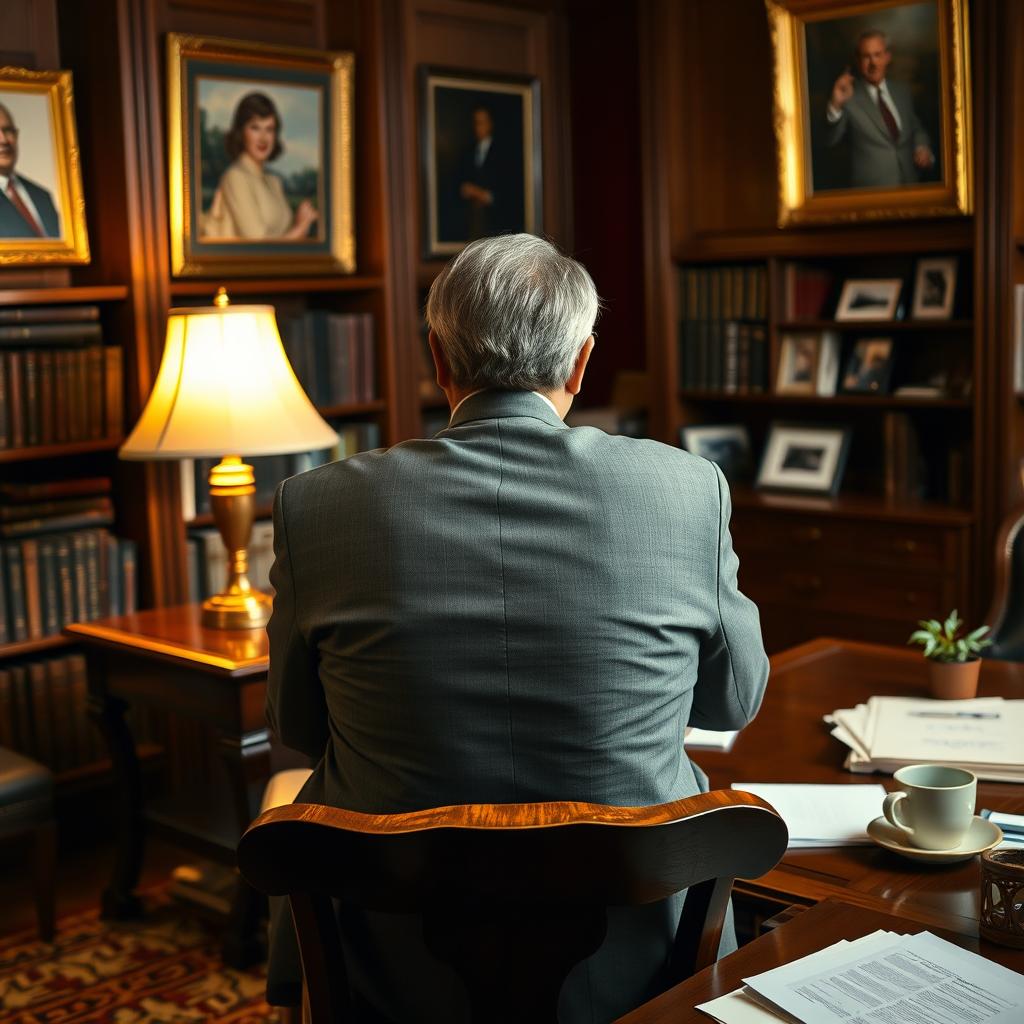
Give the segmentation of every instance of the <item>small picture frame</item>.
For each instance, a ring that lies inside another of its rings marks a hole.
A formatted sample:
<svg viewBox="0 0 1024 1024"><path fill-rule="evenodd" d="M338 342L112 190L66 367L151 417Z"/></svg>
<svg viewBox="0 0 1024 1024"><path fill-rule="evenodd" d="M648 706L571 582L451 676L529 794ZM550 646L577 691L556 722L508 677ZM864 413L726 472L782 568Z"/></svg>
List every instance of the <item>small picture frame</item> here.
<svg viewBox="0 0 1024 1024"><path fill-rule="evenodd" d="M0 189L0 267L88 263L90 258L72 92L72 76L70 71L39 71L5 66L0 69L0 173L5 188Z"/></svg>
<svg viewBox="0 0 1024 1024"><path fill-rule="evenodd" d="M760 489L792 491L832 496L838 492L845 466L852 432L845 427L773 423L771 427L755 485Z"/></svg>
<svg viewBox="0 0 1024 1024"><path fill-rule="evenodd" d="M912 311L911 316L915 319L946 320L952 318L956 291L958 262L955 256L918 259L916 268Z"/></svg>
<svg viewBox="0 0 1024 1024"><path fill-rule="evenodd" d="M889 338L862 338L857 340L853 350L848 358L842 381L842 392L848 394L888 394L891 379L893 359L893 340Z"/></svg>
<svg viewBox="0 0 1024 1024"><path fill-rule="evenodd" d="M751 468L751 444L748 430L743 424L726 424L722 425L702 425L682 427L680 431L681 445L690 452L716 463L731 483L749 477Z"/></svg>
<svg viewBox="0 0 1024 1024"><path fill-rule="evenodd" d="M844 283L835 315L836 321L880 321L896 319L899 311L900 300L904 282L900 277L886 279L849 279Z"/></svg>
<svg viewBox="0 0 1024 1024"><path fill-rule="evenodd" d="M835 394L838 372L840 339L836 332L828 331L812 333L783 335L775 390L778 394L831 396Z"/></svg>

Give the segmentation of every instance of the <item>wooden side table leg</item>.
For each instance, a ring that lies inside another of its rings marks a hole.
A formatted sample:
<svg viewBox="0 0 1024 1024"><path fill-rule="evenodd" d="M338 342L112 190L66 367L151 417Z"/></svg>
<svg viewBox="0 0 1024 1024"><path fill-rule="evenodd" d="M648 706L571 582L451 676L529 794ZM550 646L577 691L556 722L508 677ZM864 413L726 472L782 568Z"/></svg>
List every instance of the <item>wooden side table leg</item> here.
<svg viewBox="0 0 1024 1024"><path fill-rule="evenodd" d="M269 732L264 729L237 736L222 735L219 740L219 748L232 787L239 837L257 814L264 787L270 775L270 749ZM266 955L266 934L263 925L267 915L266 898L239 877L222 946L222 958L228 966L241 969L263 961Z"/></svg>
<svg viewBox="0 0 1024 1024"><path fill-rule="evenodd" d="M107 919L132 919L142 916L142 906L135 892L140 875L145 845L145 827L142 811L142 795L141 776L134 739L124 716L129 707L125 701L94 692L89 697L89 713L103 734L112 761L118 806L115 862L110 881L101 895L101 915Z"/></svg>

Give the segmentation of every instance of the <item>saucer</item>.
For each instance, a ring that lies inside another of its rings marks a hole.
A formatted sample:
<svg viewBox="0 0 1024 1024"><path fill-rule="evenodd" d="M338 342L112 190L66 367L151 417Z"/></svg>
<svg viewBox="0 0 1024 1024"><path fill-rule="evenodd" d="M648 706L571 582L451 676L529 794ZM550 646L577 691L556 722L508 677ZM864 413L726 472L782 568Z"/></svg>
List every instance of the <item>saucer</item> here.
<svg viewBox="0 0 1024 1024"><path fill-rule="evenodd" d="M998 826L986 819L975 816L960 845L951 849L937 851L921 849L908 845L908 839L904 833L890 824L884 817L879 817L870 822L867 828L867 834L876 844L915 861L939 864L947 864L967 860L982 852L993 848L1003 840L1003 833Z"/></svg>

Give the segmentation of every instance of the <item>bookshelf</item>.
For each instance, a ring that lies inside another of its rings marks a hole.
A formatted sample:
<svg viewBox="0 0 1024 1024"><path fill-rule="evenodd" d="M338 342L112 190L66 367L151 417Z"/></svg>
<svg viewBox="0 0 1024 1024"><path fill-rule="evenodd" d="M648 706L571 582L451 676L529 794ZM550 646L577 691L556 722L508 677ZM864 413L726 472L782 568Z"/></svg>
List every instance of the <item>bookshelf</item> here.
<svg viewBox="0 0 1024 1024"><path fill-rule="evenodd" d="M1024 418L1012 392L1012 284L1024 278L1024 259L1012 242L1024 220L1024 185L1004 168L1015 166L1024 136L1024 120L998 83L1024 83L1024 19L1014 5L980 5L972 10L973 118L977 191L974 216L898 223L860 223L782 230L776 226L776 160L771 103L772 45L763 8L736 0L698 0L686 5L656 0L640 11L641 49L651 58L642 68L647 366L654 382L652 435L678 445L681 427L697 424L743 424L751 437L755 468L772 423L847 426L853 436L846 472L836 498L758 490L751 477L733 482L733 538L740 561L740 585L760 605L766 642L771 651L823 634L902 644L915 620L958 608L970 618L982 618L990 600L992 553L997 523L1022 496L1019 466L1024 450ZM753 387L694 379L679 325L687 320L687 274L719 275L736 265L762 267L768 284L762 322L767 346L766 373ZM829 333L838 339L840 381L835 393L778 393L780 364L786 337ZM903 311L893 319L847 321L835 314L838 288L845 279L890 277L904 281ZM958 298L948 320L911 318L915 263L921 257L956 258ZM876 393L843 393L842 374L858 339L890 338L893 378ZM792 275L800 267L832 279L817 309L792 309ZM897 487L909 439L916 439L924 467L922 487ZM925 395L925 380L945 377L942 386ZM915 398L897 393L902 384L918 388Z"/></svg>

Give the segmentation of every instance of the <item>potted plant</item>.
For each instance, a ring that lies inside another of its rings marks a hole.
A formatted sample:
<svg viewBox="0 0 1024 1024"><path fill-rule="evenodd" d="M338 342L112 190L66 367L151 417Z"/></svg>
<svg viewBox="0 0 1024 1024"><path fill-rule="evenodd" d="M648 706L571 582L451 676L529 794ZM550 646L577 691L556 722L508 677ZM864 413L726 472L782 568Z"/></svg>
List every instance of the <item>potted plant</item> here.
<svg viewBox="0 0 1024 1024"><path fill-rule="evenodd" d="M933 697L941 699L967 699L976 696L980 666L980 652L992 642L984 637L990 626L983 625L964 635L960 635L962 622L955 608L943 624L934 619L918 621L921 628L911 634L908 643L917 643L923 645L923 653L929 664L930 691Z"/></svg>

